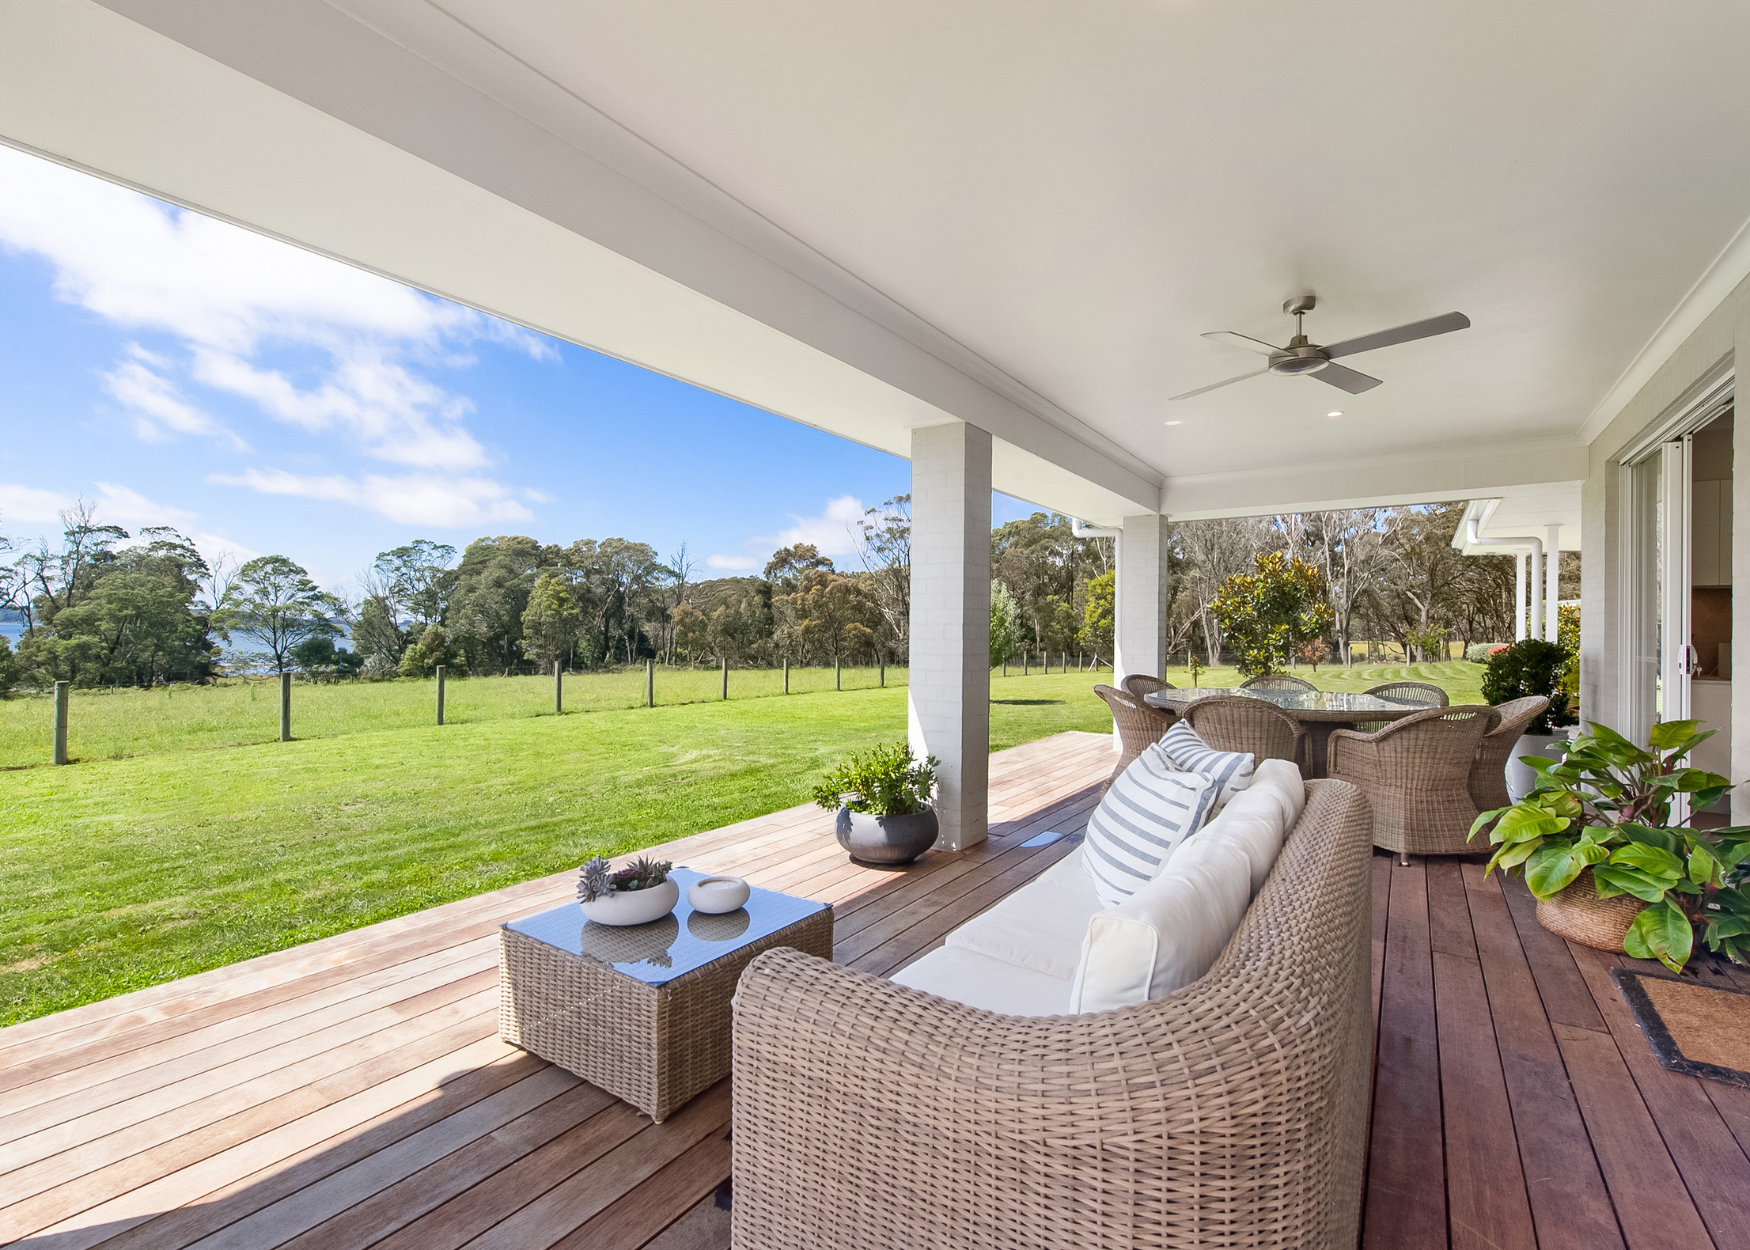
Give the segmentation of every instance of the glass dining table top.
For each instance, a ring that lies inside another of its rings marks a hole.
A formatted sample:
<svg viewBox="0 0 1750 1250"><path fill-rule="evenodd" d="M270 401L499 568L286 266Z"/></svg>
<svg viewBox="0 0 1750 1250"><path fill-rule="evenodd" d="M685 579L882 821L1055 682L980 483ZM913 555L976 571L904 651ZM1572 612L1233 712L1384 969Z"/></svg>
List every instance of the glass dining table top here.
<svg viewBox="0 0 1750 1250"><path fill-rule="evenodd" d="M1261 700L1291 712L1346 713L1372 713L1377 712L1402 714L1442 706L1433 699L1405 697L1385 697L1360 693L1251 688L1199 688L1168 689L1150 692L1144 701L1161 706L1180 705L1211 696L1236 696Z"/></svg>

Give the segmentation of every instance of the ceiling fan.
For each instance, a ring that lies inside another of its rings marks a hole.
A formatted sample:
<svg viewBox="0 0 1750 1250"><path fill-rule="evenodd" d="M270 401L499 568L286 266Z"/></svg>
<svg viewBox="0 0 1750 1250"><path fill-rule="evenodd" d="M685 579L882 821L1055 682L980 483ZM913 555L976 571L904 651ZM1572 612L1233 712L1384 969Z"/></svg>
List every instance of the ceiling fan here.
<svg viewBox="0 0 1750 1250"><path fill-rule="evenodd" d="M1348 393L1359 394L1382 384L1382 380L1335 363L1333 359L1466 328L1472 323L1463 313L1454 312L1323 346L1310 343L1304 333L1302 318L1316 306L1316 297L1302 294L1284 302L1283 312L1296 318L1296 332L1287 347L1279 347L1230 331L1208 332L1201 336L1269 356L1266 367L1171 397L1170 401L1188 399L1267 372L1282 375L1309 374Z"/></svg>

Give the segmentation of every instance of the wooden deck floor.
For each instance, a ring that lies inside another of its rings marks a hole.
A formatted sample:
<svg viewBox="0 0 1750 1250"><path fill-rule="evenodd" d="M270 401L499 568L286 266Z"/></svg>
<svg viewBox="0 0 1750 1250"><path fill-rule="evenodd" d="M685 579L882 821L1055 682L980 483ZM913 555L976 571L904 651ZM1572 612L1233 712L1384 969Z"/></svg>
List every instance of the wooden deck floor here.
<svg viewBox="0 0 1750 1250"><path fill-rule="evenodd" d="M0 1240L39 1248L467 1247L698 1250L727 1246L727 1216L712 1199L729 1170L727 1081L659 1127L588 1084L496 1040L496 925L573 896L569 872L0 1031ZM1380 1032L1363 1241L1370 1247L1750 1247L1750 1093L1659 1070L1607 976L1612 959L1562 943L1536 926L1524 889L1482 879L1480 866L1440 860L1399 868L1385 854L1375 857L1375 983ZM814 809L796 808L668 844L675 861L834 902L837 958L880 975L936 947L943 934L1068 853L1080 837L1026 848L1045 829L1078 835L1112 757L1104 736L1066 734L992 757L993 838L969 854L934 854L905 874L849 865Z"/></svg>

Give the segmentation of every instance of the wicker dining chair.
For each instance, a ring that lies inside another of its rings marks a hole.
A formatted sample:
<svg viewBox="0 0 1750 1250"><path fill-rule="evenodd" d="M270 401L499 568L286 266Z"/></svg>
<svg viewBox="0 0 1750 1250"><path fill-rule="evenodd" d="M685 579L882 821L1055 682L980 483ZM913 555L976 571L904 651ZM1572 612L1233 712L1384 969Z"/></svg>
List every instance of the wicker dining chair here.
<svg viewBox="0 0 1750 1250"><path fill-rule="evenodd" d="M1282 759L1296 764L1305 776L1311 768L1307 753L1308 730L1290 715L1270 703L1254 698L1218 695L1197 700L1186 707L1183 718L1209 746L1219 750L1249 752L1257 759Z"/></svg>
<svg viewBox="0 0 1750 1250"><path fill-rule="evenodd" d="M1149 706L1140 699L1107 685L1099 684L1094 687L1095 693L1105 701L1111 710L1120 741L1121 756L1102 789L1103 795L1118 775L1150 745L1158 741L1177 720L1175 715Z"/></svg>
<svg viewBox="0 0 1750 1250"><path fill-rule="evenodd" d="M1397 681L1374 686L1363 692L1369 695L1385 698L1399 698L1431 701L1431 706L1446 707L1450 702L1447 692L1439 686L1429 683L1414 681Z"/></svg>
<svg viewBox="0 0 1750 1250"><path fill-rule="evenodd" d="M1287 674L1269 674L1251 678L1241 683L1239 688L1304 693L1314 692L1317 688L1313 683Z"/></svg>
<svg viewBox="0 0 1750 1250"><path fill-rule="evenodd" d="M1482 739L1472 763L1468 786L1471 797L1479 810L1491 810L1508 805L1512 801L1506 785L1506 769L1519 738L1526 732L1526 726L1546 711L1551 700L1540 696L1528 696L1499 705L1495 709L1501 718L1499 725Z"/></svg>
<svg viewBox="0 0 1750 1250"><path fill-rule="evenodd" d="M1354 783L1366 793L1374 811L1374 846L1398 853L1405 865L1410 854L1464 854L1486 850L1488 844L1469 841L1469 829L1479 811L1469 789L1472 766L1483 738L1500 723L1500 712L1486 705L1462 705L1413 713L1372 734L1340 729L1330 733L1326 775Z"/></svg>
<svg viewBox="0 0 1750 1250"><path fill-rule="evenodd" d="M1146 695L1163 690L1176 689L1174 685L1157 676L1138 674L1125 677L1121 684L1123 690L1138 700L1144 699Z"/></svg>

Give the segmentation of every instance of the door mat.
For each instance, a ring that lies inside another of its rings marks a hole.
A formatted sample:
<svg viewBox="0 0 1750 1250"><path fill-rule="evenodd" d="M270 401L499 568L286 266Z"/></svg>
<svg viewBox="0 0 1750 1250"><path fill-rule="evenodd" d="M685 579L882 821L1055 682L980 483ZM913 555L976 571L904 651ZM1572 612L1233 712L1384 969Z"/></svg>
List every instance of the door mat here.
<svg viewBox="0 0 1750 1250"><path fill-rule="evenodd" d="M1610 972L1662 1066L1671 1071L1750 1088L1750 993L1698 985L1690 981L1653 976L1617 967Z"/></svg>

